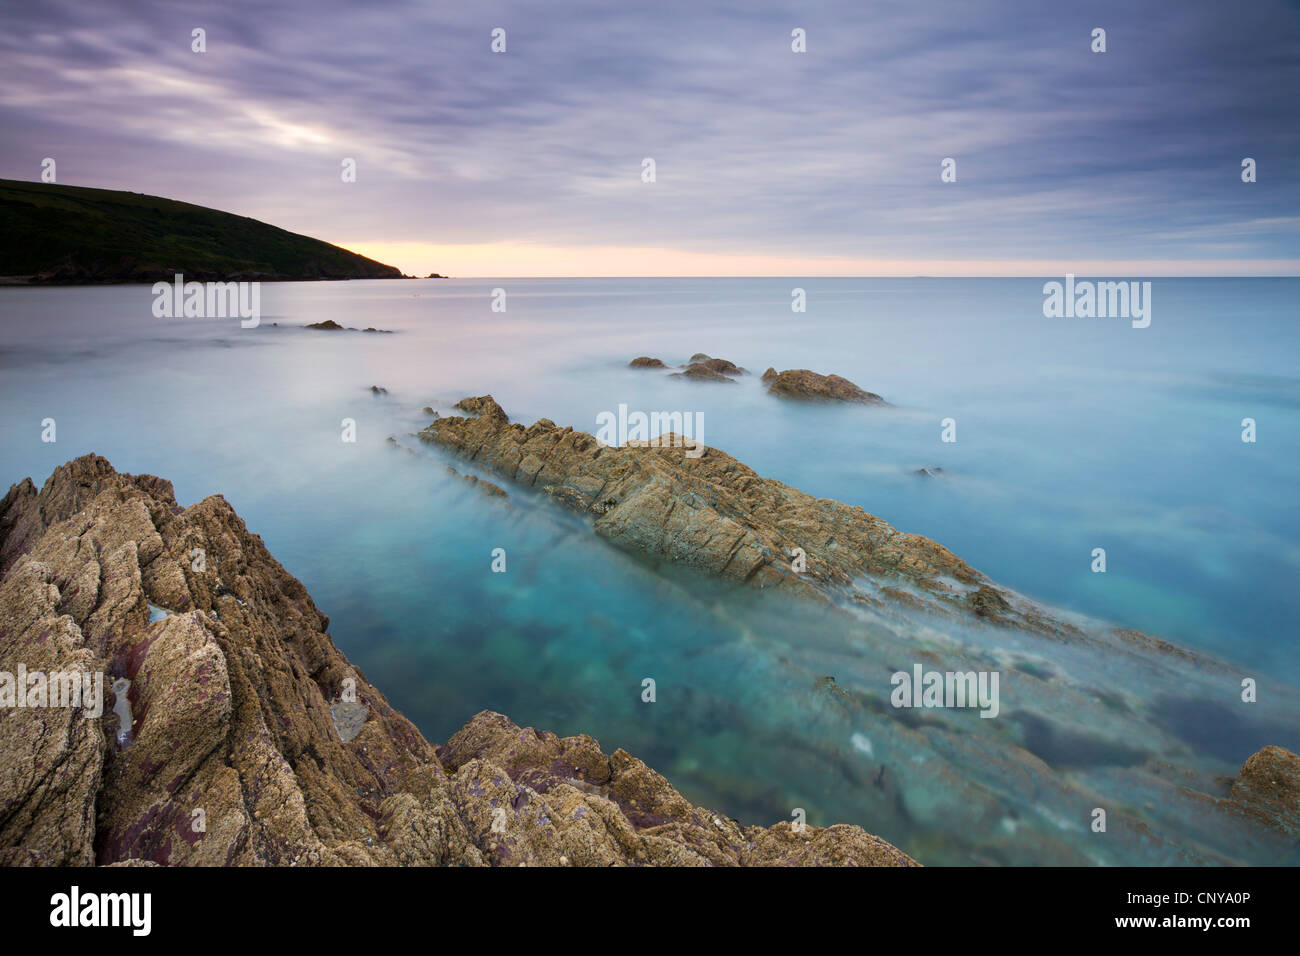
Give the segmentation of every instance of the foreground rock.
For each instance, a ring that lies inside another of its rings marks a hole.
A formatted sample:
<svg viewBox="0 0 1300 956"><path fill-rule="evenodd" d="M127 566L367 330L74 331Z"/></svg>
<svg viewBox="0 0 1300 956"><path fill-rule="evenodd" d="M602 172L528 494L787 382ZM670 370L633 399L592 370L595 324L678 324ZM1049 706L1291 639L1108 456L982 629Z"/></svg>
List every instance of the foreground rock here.
<svg viewBox="0 0 1300 956"><path fill-rule="evenodd" d="M480 713L438 753L336 649L327 633L329 620L219 495L183 509L162 478L117 474L106 460L90 454L58 468L39 492L29 479L13 486L0 504L0 671L104 672L103 716L64 706L0 709L0 864L81 865L147 861L170 865L463 864L912 864L906 855L856 827L746 827L688 804L664 779L622 750L607 757L590 737L565 738L517 727L499 714ZM118 743L116 710L132 715L125 747ZM122 679L131 682L122 703L107 688ZM151 622L151 604L169 613Z"/></svg>
<svg viewBox="0 0 1300 956"><path fill-rule="evenodd" d="M852 382L838 375L822 375L806 369L787 370L779 373L773 368L769 368L760 380L768 386L769 394L796 400L813 401L832 401L887 406L887 402L877 394L865 391Z"/></svg>

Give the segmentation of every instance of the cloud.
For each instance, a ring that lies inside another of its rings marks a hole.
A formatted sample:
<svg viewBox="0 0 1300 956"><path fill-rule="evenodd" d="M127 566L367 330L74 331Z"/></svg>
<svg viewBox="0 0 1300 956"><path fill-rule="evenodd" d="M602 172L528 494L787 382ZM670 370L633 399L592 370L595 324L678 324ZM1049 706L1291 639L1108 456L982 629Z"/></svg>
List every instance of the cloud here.
<svg viewBox="0 0 1300 956"><path fill-rule="evenodd" d="M1206 0L1141 5L1117 2L1065 9L1015 0L986 3L827 3L811 11L761 1L733 10L674 0L646 7L577 2L454 5L236 2L203 8L109 0L93 5L58 3L14 7L0 42L0 176L34 180L43 156L56 156L62 182L130 189L216 206L322 238L432 250L452 246L660 249L695 258L748 256L756 262L810 260L1295 260L1300 242L1285 222L1300 214L1300 106L1300 26L1294 6L1268 0L1243 8ZM1259 162L1259 182L1239 181L1245 155ZM939 162L957 159L957 183L940 183ZM1107 29L1107 53L1089 51L1091 29ZM507 29L507 53L490 52L490 30ZM192 28L207 30L207 53L190 52ZM356 184L339 180L345 156L359 163ZM807 30L807 53L790 51L792 28ZM657 182L640 181L644 157L655 158Z"/></svg>

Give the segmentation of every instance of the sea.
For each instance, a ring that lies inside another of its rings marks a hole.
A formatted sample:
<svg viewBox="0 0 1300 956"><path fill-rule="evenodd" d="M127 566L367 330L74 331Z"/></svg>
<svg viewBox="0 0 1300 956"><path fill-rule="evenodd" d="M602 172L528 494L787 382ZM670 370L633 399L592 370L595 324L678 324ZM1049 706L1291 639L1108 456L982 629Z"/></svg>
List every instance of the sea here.
<svg viewBox="0 0 1300 956"><path fill-rule="evenodd" d="M0 287L0 485L45 478L62 462L95 451L121 471L170 478L183 506L220 493L330 617L333 642L433 742L445 741L478 710L562 735L585 733L643 759L693 802L751 825L857 823L931 865L1299 863L1219 808L1245 758L1269 743L1300 751L1300 366L1300 278L1152 278L1146 327L1124 318L1047 317L1043 278L790 278L464 279L262 283L257 327L222 318L155 318L151 286ZM905 627L870 612L835 614L651 562L599 539L587 519L499 478L510 499L487 496L445 468L476 472L414 434L462 398L488 394L524 425L541 418L595 433L602 413L672 411L701 416L704 443L807 493L859 506L903 531L933 537L1000 585L1099 636L1081 643L916 614ZM924 668L998 670L1000 714L893 707L891 674ZM768 367L836 373L885 398L890 407L792 403L767 394L759 379ZM670 374L701 351L747 369L734 383L697 382ZM1132 628L1196 654L1153 654L1107 635ZM323 320L392 334L304 329ZM660 358L669 370L629 369L636 356Z"/></svg>

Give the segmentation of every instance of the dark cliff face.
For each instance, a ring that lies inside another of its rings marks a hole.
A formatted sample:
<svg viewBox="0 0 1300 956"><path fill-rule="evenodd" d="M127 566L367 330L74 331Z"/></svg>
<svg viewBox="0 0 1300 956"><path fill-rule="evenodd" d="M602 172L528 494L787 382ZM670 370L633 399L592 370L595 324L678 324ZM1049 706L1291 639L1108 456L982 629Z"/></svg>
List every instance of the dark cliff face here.
<svg viewBox="0 0 1300 956"><path fill-rule="evenodd" d="M249 218L186 203L128 192L6 180L0 180L0 277L21 277L35 283L67 284L171 281L177 272L189 281L230 281L370 278L402 278L399 270L322 241L293 233Z"/></svg>
<svg viewBox="0 0 1300 956"><path fill-rule="evenodd" d="M688 803L659 775L623 750L607 756L595 740L521 729L500 714L481 712L438 751L333 647L326 616L219 495L182 509L163 479L119 474L103 459L90 454L58 468L39 492L29 480L13 486L0 504L0 671L104 673L102 717L63 705L0 710L0 864L111 864L139 860L171 865L293 864L726 865L801 864L914 865L905 854L857 827L748 827ZM151 622L151 605L170 613Z"/></svg>

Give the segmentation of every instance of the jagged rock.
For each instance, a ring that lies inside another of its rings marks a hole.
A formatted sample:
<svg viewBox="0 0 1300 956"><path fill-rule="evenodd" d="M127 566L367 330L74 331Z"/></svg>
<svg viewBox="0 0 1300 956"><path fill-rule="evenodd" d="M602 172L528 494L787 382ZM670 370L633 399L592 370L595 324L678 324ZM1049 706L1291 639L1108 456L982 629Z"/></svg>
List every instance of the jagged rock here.
<svg viewBox="0 0 1300 956"><path fill-rule="evenodd" d="M468 397L456 403L453 407L489 421L499 421L504 424L507 420L505 413L490 395L478 397Z"/></svg>
<svg viewBox="0 0 1300 956"><path fill-rule="evenodd" d="M1300 756L1278 746L1266 746L1246 760L1237 779L1232 785L1228 802L1234 810L1274 830L1289 839L1293 852L1300 850Z"/></svg>
<svg viewBox="0 0 1300 956"><path fill-rule="evenodd" d="M570 508L593 515L595 533L627 549L761 587L778 587L822 599L852 593L854 580L864 575L907 583L918 592L910 598L919 605L963 615L974 613L1058 633L1076 633L1074 626L1046 618L1026 601L1013 606L990 581L946 548L923 536L902 533L860 508L813 497L780 482L764 478L726 453L710 447L700 458L687 458L676 435L657 443L631 442L620 448L601 446L592 435L542 419L527 428L513 423L490 396L465 399L457 405L477 417L436 420L418 434L423 441L439 444L509 479L539 489ZM796 574L787 556L797 547L806 553L807 570Z"/></svg>
<svg viewBox="0 0 1300 956"><path fill-rule="evenodd" d="M979 617L1002 623L1013 623L1014 615L1011 606L1002 594L993 587L983 585L968 595L967 599L975 615Z"/></svg>
<svg viewBox="0 0 1300 956"><path fill-rule="evenodd" d="M502 715L485 711L477 715L439 750L439 758L452 774L453 792L474 833L485 831L486 855L495 862L513 865L559 865L562 856L572 865L650 864L655 865L917 865L908 855L855 827L807 828L799 834L785 821L770 828L743 825L710 811L692 806L660 775L622 749L607 757L596 740L586 735L565 738L516 726ZM491 831L495 807L504 811L497 814L498 832Z"/></svg>
<svg viewBox="0 0 1300 956"><path fill-rule="evenodd" d="M0 709L0 865L294 864L403 865L511 863L651 863L912 865L910 858L857 827L745 827L688 804L664 779L622 750L607 758L590 737L565 738L517 727L499 714L480 713L438 753L333 646L326 617L219 495L182 508L165 480L116 473L105 459L91 454L58 467L38 493L30 479L13 486L0 504L0 670L103 672L105 685L127 679L133 735L124 747L111 732L117 724L65 706ZM151 622L150 604L171 612Z"/></svg>
<svg viewBox="0 0 1300 956"><path fill-rule="evenodd" d="M850 381L837 375L822 375L806 369L793 369L777 373L770 367L761 378L768 386L769 394L796 400L849 402L884 406L888 404L877 394L865 391Z"/></svg>
<svg viewBox="0 0 1300 956"><path fill-rule="evenodd" d="M638 368L655 369L668 367L660 359L650 357L642 356L633 359L628 365L632 368Z"/></svg>

